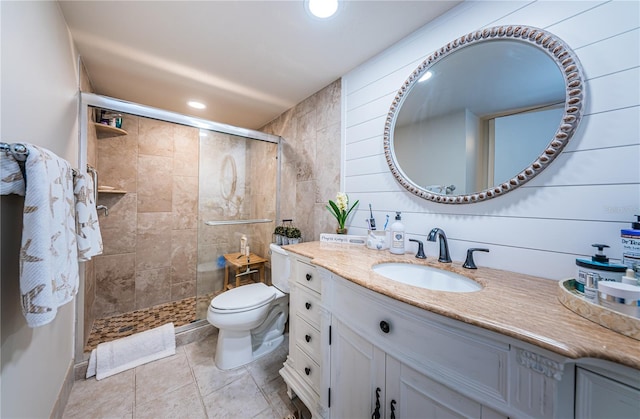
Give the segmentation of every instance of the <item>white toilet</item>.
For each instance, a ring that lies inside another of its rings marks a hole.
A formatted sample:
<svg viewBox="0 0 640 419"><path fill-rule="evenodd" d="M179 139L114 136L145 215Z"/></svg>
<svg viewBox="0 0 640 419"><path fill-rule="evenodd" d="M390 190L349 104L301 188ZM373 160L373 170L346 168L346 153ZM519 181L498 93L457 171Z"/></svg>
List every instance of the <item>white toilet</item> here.
<svg viewBox="0 0 640 419"><path fill-rule="evenodd" d="M258 283L241 286L225 292L212 299L208 310L207 319L211 324L219 329L215 358L215 362L219 369L227 370L244 365L276 349L284 339L284 330L288 315L288 302L290 267L290 262L286 251L275 244L271 244L271 272L272 286L268 286L263 283Z"/></svg>

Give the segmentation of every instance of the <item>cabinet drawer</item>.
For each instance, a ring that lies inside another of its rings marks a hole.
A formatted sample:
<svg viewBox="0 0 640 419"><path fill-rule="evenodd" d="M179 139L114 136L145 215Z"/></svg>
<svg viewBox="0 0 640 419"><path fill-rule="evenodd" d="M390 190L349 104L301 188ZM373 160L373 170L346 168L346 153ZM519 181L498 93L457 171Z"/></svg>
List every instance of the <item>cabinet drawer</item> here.
<svg viewBox="0 0 640 419"><path fill-rule="evenodd" d="M319 329L320 319L320 299L318 295L314 293L305 290L300 287L296 287L293 291L293 298L290 299L291 309L292 314L300 316L310 324L318 329Z"/></svg>
<svg viewBox="0 0 640 419"><path fill-rule="evenodd" d="M386 352L402 359L413 359L415 368L423 371L437 373L442 376L446 376L450 382L503 403L507 402L507 384L509 352L509 345L460 328L434 314L378 295L370 291L339 278L335 284L333 313L362 336L367 336Z"/></svg>
<svg viewBox="0 0 640 419"><path fill-rule="evenodd" d="M305 381L310 385L315 392L319 394L322 373L319 365L308 356L298 345L296 348L295 363L295 367L297 371L303 379Z"/></svg>
<svg viewBox="0 0 640 419"><path fill-rule="evenodd" d="M321 344L320 333L316 328L312 326L299 316L296 316L295 320L296 322L296 344L313 359L316 363L320 364Z"/></svg>
<svg viewBox="0 0 640 419"><path fill-rule="evenodd" d="M296 259L296 282L318 293L322 292L321 291L321 281L319 276L314 266Z"/></svg>

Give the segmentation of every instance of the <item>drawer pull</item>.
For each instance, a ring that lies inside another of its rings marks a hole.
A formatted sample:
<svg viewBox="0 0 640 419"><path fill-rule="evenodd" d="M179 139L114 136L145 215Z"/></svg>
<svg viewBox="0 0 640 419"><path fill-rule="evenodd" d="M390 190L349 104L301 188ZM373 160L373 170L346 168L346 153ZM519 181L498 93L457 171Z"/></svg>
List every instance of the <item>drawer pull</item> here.
<svg viewBox="0 0 640 419"><path fill-rule="evenodd" d="M304 370L306 375L309 376L311 372L311 369L309 367L305 367L305 369Z"/></svg>
<svg viewBox="0 0 640 419"><path fill-rule="evenodd" d="M305 334L305 339L307 343L309 343L311 339L311 336L307 334L306 336Z"/></svg>
<svg viewBox="0 0 640 419"><path fill-rule="evenodd" d="M308 311L311 307L311 303L310 302L306 302L305 305L305 307Z"/></svg>
<svg viewBox="0 0 640 419"><path fill-rule="evenodd" d="M380 322L380 329L385 333L389 333L390 329L390 327L389 323L383 320L383 321Z"/></svg>
<svg viewBox="0 0 640 419"><path fill-rule="evenodd" d="M306 280L309 281L312 279L312 275L309 273L307 273L306 276Z"/></svg>
<svg viewBox="0 0 640 419"><path fill-rule="evenodd" d="M372 414L372 419L379 419L381 418L380 407L381 409L380 400L380 393L381 389L378 387L375 392L376 396L376 403L374 412Z"/></svg>

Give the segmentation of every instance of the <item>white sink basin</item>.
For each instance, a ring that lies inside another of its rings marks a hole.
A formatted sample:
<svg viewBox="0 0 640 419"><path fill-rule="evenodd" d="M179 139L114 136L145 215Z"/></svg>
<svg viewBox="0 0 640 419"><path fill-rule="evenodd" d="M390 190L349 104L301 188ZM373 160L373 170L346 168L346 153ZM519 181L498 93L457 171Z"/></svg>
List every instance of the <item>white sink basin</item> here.
<svg viewBox="0 0 640 419"><path fill-rule="evenodd" d="M482 286L478 283L464 276L449 271L427 266L404 263L384 263L372 266L373 271L391 280L418 287L432 290L454 292L472 292L481 290Z"/></svg>

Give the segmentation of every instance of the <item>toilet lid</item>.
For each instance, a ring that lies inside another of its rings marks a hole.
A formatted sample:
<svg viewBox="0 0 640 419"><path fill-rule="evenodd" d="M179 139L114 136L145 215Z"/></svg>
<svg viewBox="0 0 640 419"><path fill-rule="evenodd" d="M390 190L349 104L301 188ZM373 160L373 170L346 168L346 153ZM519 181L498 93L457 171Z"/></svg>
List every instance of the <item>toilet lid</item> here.
<svg viewBox="0 0 640 419"><path fill-rule="evenodd" d="M220 310L230 310L247 309L263 305L269 302L275 298L276 293L274 289L262 283L255 283L241 286L225 292L212 299L211 303L211 307Z"/></svg>

